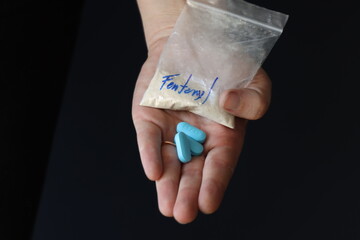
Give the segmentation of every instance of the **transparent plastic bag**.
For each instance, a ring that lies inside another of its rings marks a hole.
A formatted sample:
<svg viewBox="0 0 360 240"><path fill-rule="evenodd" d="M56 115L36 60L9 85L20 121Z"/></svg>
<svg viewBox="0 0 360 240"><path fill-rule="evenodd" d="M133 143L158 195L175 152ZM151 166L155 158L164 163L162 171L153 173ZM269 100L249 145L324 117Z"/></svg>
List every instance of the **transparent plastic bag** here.
<svg viewBox="0 0 360 240"><path fill-rule="evenodd" d="M263 8L243 1L229 0L188 0L164 48L159 61L156 72L152 79L148 88L144 95L140 105L159 108L177 110L186 110L207 118L231 128L234 128L234 117L220 108L218 103L221 92L226 89L246 87L253 78L282 32L288 16L284 14Z"/></svg>

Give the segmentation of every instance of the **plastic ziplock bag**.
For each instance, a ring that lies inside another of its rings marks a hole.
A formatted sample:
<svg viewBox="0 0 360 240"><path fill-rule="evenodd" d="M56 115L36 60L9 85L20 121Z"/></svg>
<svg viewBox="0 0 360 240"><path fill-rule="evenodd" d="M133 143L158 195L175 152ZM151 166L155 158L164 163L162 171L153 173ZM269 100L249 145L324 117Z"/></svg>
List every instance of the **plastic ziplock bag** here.
<svg viewBox="0 0 360 240"><path fill-rule="evenodd" d="M218 103L221 92L227 89L246 87L253 78L281 34L288 18L287 15L260 7L243 1L229 0L188 0L176 23L175 27L166 44L160 57L156 71L139 105L159 108L177 110L186 110L204 117L231 128L234 128L234 117L220 108Z"/></svg>

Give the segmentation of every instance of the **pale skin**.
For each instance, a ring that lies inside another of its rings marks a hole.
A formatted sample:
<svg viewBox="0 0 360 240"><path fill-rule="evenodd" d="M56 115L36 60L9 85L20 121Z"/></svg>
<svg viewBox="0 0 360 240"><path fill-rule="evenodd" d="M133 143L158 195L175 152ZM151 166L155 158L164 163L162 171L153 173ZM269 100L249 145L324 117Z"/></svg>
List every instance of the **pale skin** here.
<svg viewBox="0 0 360 240"><path fill-rule="evenodd" d="M139 150L142 163L146 176L156 183L159 210L164 216L173 217L180 223L184 224L192 222L200 211L206 214L210 214L216 211L219 207L226 189L231 178L241 152L244 140L247 121L261 118L267 110L270 102L271 94L271 82L264 70L260 69L249 86L242 89L233 89L223 92L219 102L220 106L233 115L237 116L235 129L231 129L189 112L158 109L140 106L140 101L155 72L158 61L165 43L172 30L179 15L185 4L185 0L137 0L143 24L148 52L148 57L143 66L139 75L134 92L133 99L132 114L137 136ZM163 144L163 141L172 141L174 137L177 123L184 121L200 128L207 133L208 137L204 145L204 152L201 156L193 157L191 162L183 164L178 161L175 147L169 144Z"/></svg>

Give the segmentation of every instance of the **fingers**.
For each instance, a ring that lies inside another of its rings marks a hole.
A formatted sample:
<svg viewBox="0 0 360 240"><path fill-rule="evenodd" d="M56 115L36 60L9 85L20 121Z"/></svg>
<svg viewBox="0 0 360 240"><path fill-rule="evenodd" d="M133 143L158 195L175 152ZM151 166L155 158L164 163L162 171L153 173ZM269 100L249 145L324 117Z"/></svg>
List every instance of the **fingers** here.
<svg viewBox="0 0 360 240"><path fill-rule="evenodd" d="M196 157L189 163L185 164L181 164L177 158L176 147L164 144L162 152L164 168L162 177L158 180L156 182L159 210L164 216L173 217L180 223L185 224L191 222L196 218L198 211L198 198L202 175L203 164L204 160L203 157Z"/></svg>
<svg viewBox="0 0 360 240"><path fill-rule="evenodd" d="M144 170L147 177L151 180L156 180L160 178L162 174L163 168L162 164L160 151L161 145L161 129L153 123L146 121L139 121L136 125L136 129L138 145L141 159Z"/></svg>
<svg viewBox="0 0 360 240"><path fill-rule="evenodd" d="M158 180L156 182L157 193L159 210L164 216L171 217L173 216L173 210L175 203L177 195L179 183L181 167L180 163L177 158L176 147L167 144L163 144L162 148L163 166L163 173L162 177Z"/></svg>
<svg viewBox="0 0 360 240"><path fill-rule="evenodd" d="M203 175L201 187L199 195L199 207L202 212L208 214L215 212L218 208L222 200L224 193L233 174L237 161L237 156L231 148L223 146L223 147L215 148L208 153L206 159L203 171Z"/></svg>
<svg viewBox="0 0 360 240"><path fill-rule="evenodd" d="M202 172L204 160L203 157L195 157L191 162L182 165L181 178L178 192L176 202L174 208L174 216L176 220L180 223L184 224L188 223L192 221L196 218L198 211L198 199L202 176Z"/></svg>
<svg viewBox="0 0 360 240"><path fill-rule="evenodd" d="M156 181L157 192L159 208L161 213L166 216L175 218L179 223L184 224L192 222L197 216L199 208L204 213L209 214L215 212L218 208L222 200L224 193L231 178L237 162L238 151L226 146L218 147L211 150L204 161L204 156L194 157L191 162L182 165L178 160L176 154L176 148L169 145L163 145L162 155L163 157L163 174L161 178Z"/></svg>
<svg viewBox="0 0 360 240"><path fill-rule="evenodd" d="M224 91L221 95L219 103L227 112L238 117L250 120L255 120L261 118L266 112L269 106L271 98L271 80L263 69L260 69L256 75L247 88L237 89L232 89Z"/></svg>

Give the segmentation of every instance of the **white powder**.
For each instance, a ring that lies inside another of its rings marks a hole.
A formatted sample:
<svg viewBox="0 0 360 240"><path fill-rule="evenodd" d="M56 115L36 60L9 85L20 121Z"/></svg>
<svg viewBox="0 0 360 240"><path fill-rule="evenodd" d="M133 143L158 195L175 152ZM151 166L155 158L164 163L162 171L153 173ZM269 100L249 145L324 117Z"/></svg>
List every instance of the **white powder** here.
<svg viewBox="0 0 360 240"><path fill-rule="evenodd" d="M173 32L170 36L161 54L156 72L139 105L174 110L186 110L207 118L230 128L234 128L235 117L221 109L218 103L220 94L227 89L238 89L244 87L251 81L280 35L287 19L286 15L261 8L243 1L221 1L199 0L189 0L178 19Z"/></svg>
<svg viewBox="0 0 360 240"><path fill-rule="evenodd" d="M152 79L148 88L144 95L140 105L158 108L176 110L185 110L202 116L226 126L230 128L234 128L234 116L229 114L219 107L217 89L217 83L222 80L216 78L212 81L212 85L208 88L197 81L199 78L190 74L183 74L163 72L157 71Z"/></svg>

